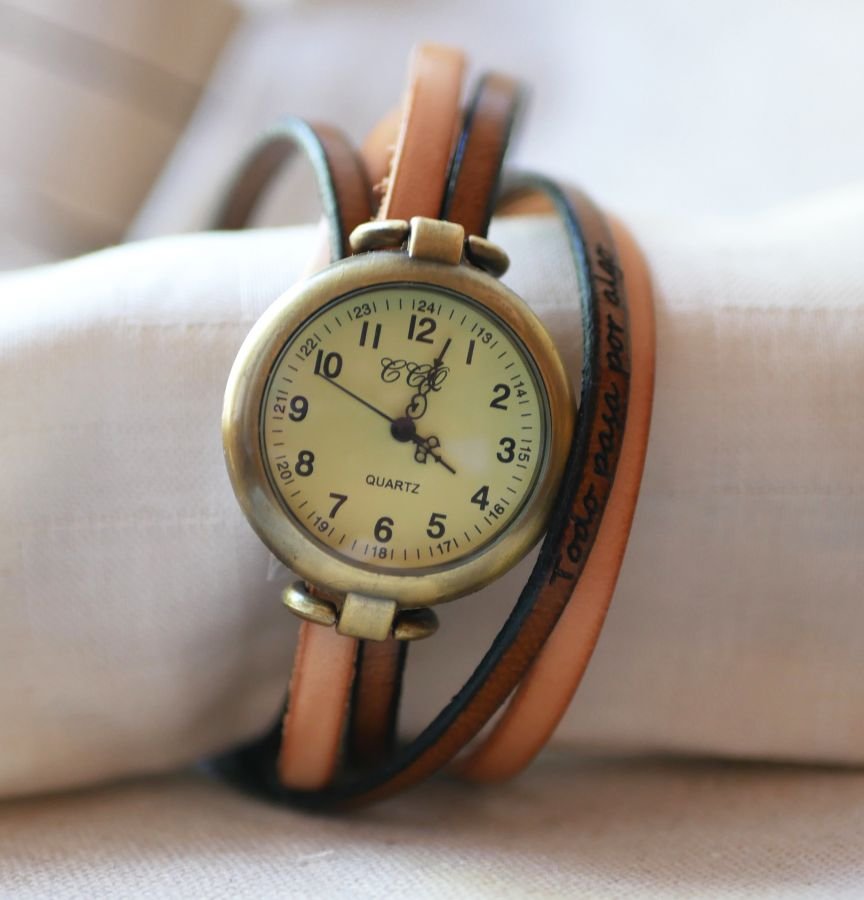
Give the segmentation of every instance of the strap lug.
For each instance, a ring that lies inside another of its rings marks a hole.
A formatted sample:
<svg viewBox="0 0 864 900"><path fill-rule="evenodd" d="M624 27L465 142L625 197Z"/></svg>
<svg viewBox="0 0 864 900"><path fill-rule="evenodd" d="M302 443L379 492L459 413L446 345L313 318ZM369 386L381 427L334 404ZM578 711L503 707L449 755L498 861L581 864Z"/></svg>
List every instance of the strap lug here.
<svg viewBox="0 0 864 900"><path fill-rule="evenodd" d="M441 220L415 216L410 221L410 232L407 249L409 257L440 262L451 265L458 265L462 260L465 243L464 229L461 225Z"/></svg>

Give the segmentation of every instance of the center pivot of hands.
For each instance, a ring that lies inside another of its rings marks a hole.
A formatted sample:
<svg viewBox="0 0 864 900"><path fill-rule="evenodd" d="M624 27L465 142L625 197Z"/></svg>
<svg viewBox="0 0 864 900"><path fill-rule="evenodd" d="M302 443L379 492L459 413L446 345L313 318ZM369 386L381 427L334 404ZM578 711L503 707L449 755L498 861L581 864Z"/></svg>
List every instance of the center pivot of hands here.
<svg viewBox="0 0 864 900"><path fill-rule="evenodd" d="M393 420L390 428L391 434L397 441L404 442L412 441L416 435L416 426L414 420L406 416Z"/></svg>

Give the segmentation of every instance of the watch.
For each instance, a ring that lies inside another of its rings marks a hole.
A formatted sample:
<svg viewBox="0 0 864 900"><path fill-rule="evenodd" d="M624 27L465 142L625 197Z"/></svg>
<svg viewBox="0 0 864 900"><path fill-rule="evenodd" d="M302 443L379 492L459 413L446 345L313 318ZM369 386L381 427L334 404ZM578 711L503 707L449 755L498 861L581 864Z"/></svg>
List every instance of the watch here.
<svg viewBox="0 0 864 900"><path fill-rule="evenodd" d="M289 119L276 128L248 160L219 218L224 227L241 226L290 150L304 150L318 173L333 263L307 276L273 303L244 340L228 378L223 415L225 457L232 486L249 523L276 557L303 579L284 590L284 604L304 620L287 715L269 737L222 761L220 770L285 799L323 806L378 797L417 778L403 776L430 749L439 768L476 734L527 671L564 610L602 523L622 453L631 376L629 320L618 255L603 217L583 195L573 197L541 179L524 179L508 192L513 203L540 189L564 217L583 282L583 311L590 311L578 421L573 388L550 335L525 303L499 280L509 266L506 253L484 236L497 198L501 165L519 105L519 87L501 75L484 77L463 118L459 113L462 54L428 44L417 51L400 119L389 118L358 157L338 132ZM468 595L513 567L545 534L540 579L533 577L506 627L455 707L451 722L432 722L433 742L420 740L411 759L394 755L393 732L406 642L430 636L438 626L434 606ZM651 377L643 377L633 467L619 516L625 521L621 554L635 503L647 435ZM652 349L642 368L653 377L653 333L643 315L643 345ZM614 565L610 584L590 606L602 620L617 570ZM483 778L483 756L475 753L462 771ZM451 726L468 734L447 750ZM597 633L583 641L589 650L576 668L583 672ZM557 613L543 612L545 596L556 596ZM347 777L336 773L344 748ZM370 183L383 195L377 205Z"/></svg>
<svg viewBox="0 0 864 900"><path fill-rule="evenodd" d="M475 591L506 571L537 542L554 501L572 433L573 404L570 386L552 339L524 302L481 266L486 256L500 265L501 251L489 244L468 254L462 225L414 216L410 223L390 220L358 226L351 239L358 253L299 283L268 309L241 347L228 382L223 420L227 464L235 491L252 526L275 555L319 592L338 597L336 631L361 639L382 640L399 628L403 610L421 610ZM292 602L298 614L317 618L316 605L328 613L330 604L311 595Z"/></svg>

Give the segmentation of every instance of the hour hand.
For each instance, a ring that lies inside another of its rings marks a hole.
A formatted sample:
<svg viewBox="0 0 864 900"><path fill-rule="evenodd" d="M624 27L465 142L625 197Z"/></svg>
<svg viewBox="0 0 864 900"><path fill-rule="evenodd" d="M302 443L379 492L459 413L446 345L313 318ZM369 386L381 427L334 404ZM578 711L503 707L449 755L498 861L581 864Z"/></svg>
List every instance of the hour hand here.
<svg viewBox="0 0 864 900"><path fill-rule="evenodd" d="M455 469L445 461L438 451L440 448L440 441L434 434L424 438L415 435L413 439L415 444L415 461L425 464L429 456L453 474L456 474Z"/></svg>
<svg viewBox="0 0 864 900"><path fill-rule="evenodd" d="M415 446L414 458L417 462L425 464L429 456L442 465L451 473L456 474L455 469L444 460L438 451L440 447L440 442L437 436L422 437L417 434L415 420L406 415L393 421L391 425L391 434L398 441L404 443L412 442Z"/></svg>
<svg viewBox="0 0 864 900"><path fill-rule="evenodd" d="M435 372L441 367L445 355L452 342L452 338L448 337L443 345L441 350L437 357L433 361L433 366L432 371Z"/></svg>

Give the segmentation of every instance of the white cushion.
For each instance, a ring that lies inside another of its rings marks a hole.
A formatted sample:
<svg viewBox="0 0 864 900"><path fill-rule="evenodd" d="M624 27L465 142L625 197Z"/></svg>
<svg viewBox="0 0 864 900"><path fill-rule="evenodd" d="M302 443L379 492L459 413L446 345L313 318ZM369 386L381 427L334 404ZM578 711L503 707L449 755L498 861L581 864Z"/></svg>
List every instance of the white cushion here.
<svg viewBox="0 0 864 900"><path fill-rule="evenodd" d="M270 301L296 277L310 248L311 228L160 239L0 279L0 444L0 686L0 794L14 794L175 767L261 731L269 724L285 691L294 623L278 602L279 587L289 576L273 564L237 509L223 466L219 412L226 373L245 332ZM623 751L659 750L795 760L860 762L864 753L864 657L861 653L864 498L862 384L864 301L857 259L864 234L864 192L849 192L798 208L724 225L642 220L636 228L657 279L658 391L643 492L616 600L585 684L559 732L559 743ZM405 721L408 732L423 724L466 675L517 593L525 564L499 584L442 610L443 632L412 652ZM493 235L514 254L511 284L537 308L578 372L578 327L571 272L558 228L546 219L502 223Z"/></svg>
<svg viewBox="0 0 864 900"><path fill-rule="evenodd" d="M32 799L0 806L0 867L4 892L21 900L58 896L74 900L102 897L147 898L374 898L403 896L418 900L599 897L644 898L858 898L864 876L861 855L864 774L745 766L589 763L578 765L563 757L544 761L512 785L472 790L447 781L430 784L372 810L341 817L310 816L262 804L193 775L151 779L57 797Z"/></svg>

